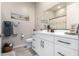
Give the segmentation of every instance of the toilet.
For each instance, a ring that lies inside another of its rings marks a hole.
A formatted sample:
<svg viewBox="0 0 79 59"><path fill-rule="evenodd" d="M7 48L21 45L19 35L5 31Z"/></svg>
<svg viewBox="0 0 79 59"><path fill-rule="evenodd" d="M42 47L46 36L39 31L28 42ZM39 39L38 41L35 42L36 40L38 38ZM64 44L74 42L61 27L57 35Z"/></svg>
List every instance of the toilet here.
<svg viewBox="0 0 79 59"><path fill-rule="evenodd" d="M26 39L26 47L28 48L32 48L32 42L33 38L28 38L30 39Z"/></svg>

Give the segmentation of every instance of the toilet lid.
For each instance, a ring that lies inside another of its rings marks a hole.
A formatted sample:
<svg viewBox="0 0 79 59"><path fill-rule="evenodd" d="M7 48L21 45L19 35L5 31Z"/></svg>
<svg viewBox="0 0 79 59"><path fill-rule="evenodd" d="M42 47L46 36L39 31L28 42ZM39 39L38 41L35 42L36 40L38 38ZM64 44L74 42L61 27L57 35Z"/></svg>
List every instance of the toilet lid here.
<svg viewBox="0 0 79 59"><path fill-rule="evenodd" d="M26 39L26 42L32 42L32 38L28 38L30 39Z"/></svg>

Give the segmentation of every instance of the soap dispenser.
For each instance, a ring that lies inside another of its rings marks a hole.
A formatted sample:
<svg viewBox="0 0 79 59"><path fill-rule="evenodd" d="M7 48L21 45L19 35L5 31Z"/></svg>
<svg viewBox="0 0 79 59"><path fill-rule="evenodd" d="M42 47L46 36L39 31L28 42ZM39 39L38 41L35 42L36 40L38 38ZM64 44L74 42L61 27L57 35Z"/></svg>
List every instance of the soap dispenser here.
<svg viewBox="0 0 79 59"><path fill-rule="evenodd" d="M51 29L49 24L47 27L47 32L50 32Z"/></svg>

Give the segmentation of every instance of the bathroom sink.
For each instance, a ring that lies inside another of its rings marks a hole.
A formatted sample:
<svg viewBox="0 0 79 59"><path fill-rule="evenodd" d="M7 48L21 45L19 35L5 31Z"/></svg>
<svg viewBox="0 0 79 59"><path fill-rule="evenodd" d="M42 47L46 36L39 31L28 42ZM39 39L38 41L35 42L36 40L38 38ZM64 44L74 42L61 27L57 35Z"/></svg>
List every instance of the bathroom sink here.
<svg viewBox="0 0 79 59"><path fill-rule="evenodd" d="M76 33L65 32L65 34L72 35L79 35Z"/></svg>

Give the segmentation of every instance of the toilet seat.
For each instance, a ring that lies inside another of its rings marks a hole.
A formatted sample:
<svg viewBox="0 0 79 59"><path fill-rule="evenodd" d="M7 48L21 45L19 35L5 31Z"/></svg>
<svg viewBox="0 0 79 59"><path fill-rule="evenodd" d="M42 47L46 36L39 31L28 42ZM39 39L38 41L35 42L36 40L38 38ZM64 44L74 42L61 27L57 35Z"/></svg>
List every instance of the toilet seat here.
<svg viewBox="0 0 79 59"><path fill-rule="evenodd" d="M26 42L32 42L33 39L31 38L27 39L26 38Z"/></svg>

